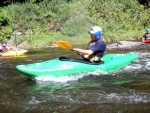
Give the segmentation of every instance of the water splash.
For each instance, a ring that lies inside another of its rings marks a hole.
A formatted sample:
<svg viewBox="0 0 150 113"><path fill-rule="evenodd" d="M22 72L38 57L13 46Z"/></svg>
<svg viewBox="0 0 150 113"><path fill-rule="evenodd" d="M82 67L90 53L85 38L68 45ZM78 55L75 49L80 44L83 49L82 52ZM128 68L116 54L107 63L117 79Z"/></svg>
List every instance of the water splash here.
<svg viewBox="0 0 150 113"><path fill-rule="evenodd" d="M150 62L147 62L145 66L146 71L147 70L150 70Z"/></svg>
<svg viewBox="0 0 150 113"><path fill-rule="evenodd" d="M59 82L65 83L71 81L76 81L85 77L86 76L92 75L95 76L102 76L108 74L108 73L100 71L101 70L95 70L97 71L83 73L72 75L59 77L49 76L43 76L45 77L42 76L34 78L37 82L44 82L48 81Z"/></svg>

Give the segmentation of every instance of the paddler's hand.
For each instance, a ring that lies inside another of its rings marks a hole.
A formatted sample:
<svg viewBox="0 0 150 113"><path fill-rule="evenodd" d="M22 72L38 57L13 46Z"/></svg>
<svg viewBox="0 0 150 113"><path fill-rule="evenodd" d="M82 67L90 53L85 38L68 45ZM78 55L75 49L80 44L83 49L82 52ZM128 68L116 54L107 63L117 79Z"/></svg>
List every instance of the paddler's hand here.
<svg viewBox="0 0 150 113"><path fill-rule="evenodd" d="M78 52L78 48L74 48L72 49L76 54Z"/></svg>

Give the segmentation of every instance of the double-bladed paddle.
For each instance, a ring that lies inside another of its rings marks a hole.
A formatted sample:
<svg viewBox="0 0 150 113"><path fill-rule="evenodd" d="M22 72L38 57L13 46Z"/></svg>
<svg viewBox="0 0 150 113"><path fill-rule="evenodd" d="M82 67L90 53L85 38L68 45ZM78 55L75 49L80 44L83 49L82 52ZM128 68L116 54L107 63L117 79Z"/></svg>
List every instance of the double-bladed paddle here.
<svg viewBox="0 0 150 113"><path fill-rule="evenodd" d="M69 42L65 41L57 41L56 43L59 47L67 49L69 49L73 50L73 48L71 44Z"/></svg>
<svg viewBox="0 0 150 113"><path fill-rule="evenodd" d="M57 41L56 43L59 47L72 50L73 52L73 47L72 46L69 42L65 41ZM77 52L77 54L81 56L82 58L86 59L84 56Z"/></svg>

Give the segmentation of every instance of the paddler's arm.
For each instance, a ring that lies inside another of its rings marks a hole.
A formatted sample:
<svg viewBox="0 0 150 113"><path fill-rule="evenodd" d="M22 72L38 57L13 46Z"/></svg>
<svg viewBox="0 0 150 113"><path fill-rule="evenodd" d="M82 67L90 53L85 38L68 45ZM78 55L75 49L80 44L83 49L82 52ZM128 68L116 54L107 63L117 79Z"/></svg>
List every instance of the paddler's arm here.
<svg viewBox="0 0 150 113"><path fill-rule="evenodd" d="M93 54L93 51L91 50L86 50L77 48L73 48L73 51L79 53L91 55Z"/></svg>
<svg viewBox="0 0 150 113"><path fill-rule="evenodd" d="M143 36L142 38L142 42L145 42L145 38Z"/></svg>

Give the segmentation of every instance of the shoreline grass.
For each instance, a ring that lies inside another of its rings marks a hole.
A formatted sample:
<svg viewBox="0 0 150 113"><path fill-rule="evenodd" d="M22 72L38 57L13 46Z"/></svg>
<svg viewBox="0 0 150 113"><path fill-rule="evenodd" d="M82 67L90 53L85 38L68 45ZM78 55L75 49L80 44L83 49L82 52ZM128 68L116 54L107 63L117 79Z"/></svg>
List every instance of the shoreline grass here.
<svg viewBox="0 0 150 113"><path fill-rule="evenodd" d="M138 0L133 1L129 0L123 1L125 0L98 0L100 1L94 0L71 0L71 2L67 2L67 0L61 1L63 0L52 0L50 3L48 0L44 0L39 3L28 2L22 3L17 3L1 8L0 12L0 23L1 27L0 31L0 40L9 40L9 38L13 37L13 22L15 21L17 24L16 28L16 32L21 32L22 35L17 36L18 45L26 41L30 46L32 48L48 46L49 44L54 43L59 40L65 40L71 43L76 44L80 43L85 44L90 41L88 33L89 27L95 25L100 25L103 29L103 35L104 39L108 42L115 42L121 40L131 40L140 39L145 32L145 28L150 26L150 21L149 14L150 16L149 8L146 8L138 3Z"/></svg>

